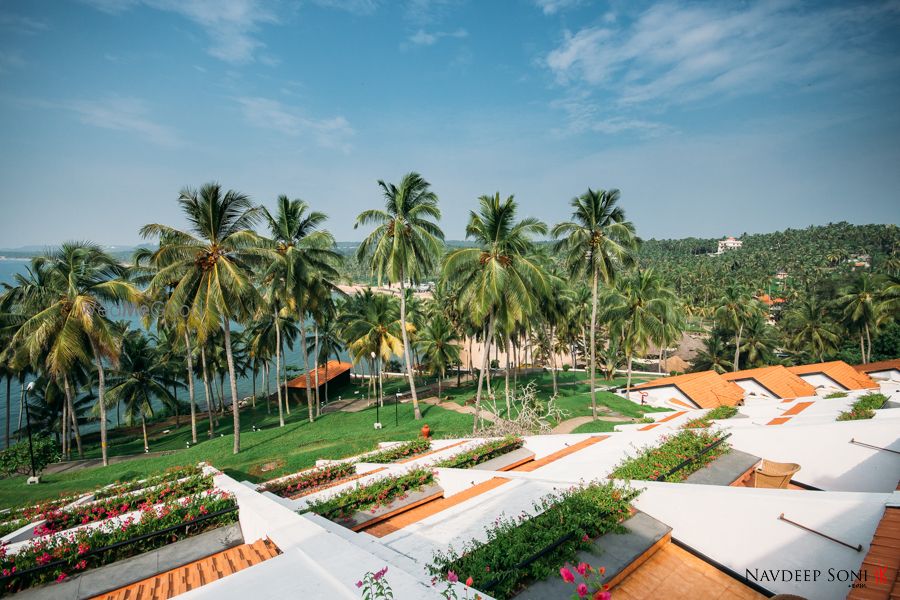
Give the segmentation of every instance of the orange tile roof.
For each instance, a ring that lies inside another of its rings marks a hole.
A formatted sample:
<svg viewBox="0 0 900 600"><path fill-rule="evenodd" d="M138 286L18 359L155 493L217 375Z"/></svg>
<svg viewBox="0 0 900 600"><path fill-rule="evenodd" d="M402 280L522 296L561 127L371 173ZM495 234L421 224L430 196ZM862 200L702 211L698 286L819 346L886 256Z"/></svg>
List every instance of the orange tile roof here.
<svg viewBox="0 0 900 600"><path fill-rule="evenodd" d="M327 361L327 380L330 381L336 377L350 370L353 364L334 360ZM307 387L307 374L303 374L289 381L286 385L291 388L299 388L303 389ZM317 369L319 386L323 386L326 381L326 365L322 365ZM308 373L311 380L311 387L315 387L316 375L316 369Z"/></svg>
<svg viewBox="0 0 900 600"><path fill-rule="evenodd" d="M800 413L810 406L814 405L814 402L799 402L792 407L784 412L783 415L787 416L791 416L796 415Z"/></svg>
<svg viewBox="0 0 900 600"><path fill-rule="evenodd" d="M886 600L900 597L900 508L887 507L870 543L869 550L860 567L865 573L865 588L852 588L847 596L847 600Z"/></svg>
<svg viewBox="0 0 900 600"><path fill-rule="evenodd" d="M894 359L892 360L887 360L864 364L853 366L854 369L861 373L867 374L872 372L890 370L900 370L900 359Z"/></svg>
<svg viewBox="0 0 900 600"><path fill-rule="evenodd" d="M815 395L815 388L795 374L781 365L748 369L722 374L723 378L729 381L753 380L777 397L783 399L790 399Z"/></svg>
<svg viewBox="0 0 900 600"><path fill-rule="evenodd" d="M878 384L871 379L864 373L858 371L843 361L833 361L831 362L819 363L807 365L788 367L787 370L797 375L823 374L836 382L848 390L861 389L879 388Z"/></svg>
<svg viewBox="0 0 900 600"><path fill-rule="evenodd" d="M633 387L632 390L642 390L673 386L680 391L700 408L714 408L721 405L736 406L743 400L744 390L736 384L726 380L720 375L712 370L703 372L693 373L658 379Z"/></svg>
<svg viewBox="0 0 900 600"><path fill-rule="evenodd" d="M121 588L97 596L92 600L166 600L274 557L282 552L269 539L261 539L252 544L243 544L212 555Z"/></svg>

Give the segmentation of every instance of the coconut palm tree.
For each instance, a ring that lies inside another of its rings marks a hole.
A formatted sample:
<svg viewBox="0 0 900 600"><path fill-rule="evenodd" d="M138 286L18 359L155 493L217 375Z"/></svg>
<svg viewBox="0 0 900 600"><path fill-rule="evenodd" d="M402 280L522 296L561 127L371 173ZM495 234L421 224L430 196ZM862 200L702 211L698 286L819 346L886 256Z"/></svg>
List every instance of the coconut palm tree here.
<svg viewBox="0 0 900 600"><path fill-rule="evenodd" d="M498 312L503 308L506 321L522 321L526 315L533 312L537 302L548 294L551 277L533 255L533 236L547 233L546 225L534 218L516 219L517 206L512 195L502 202L499 192L492 196L485 195L479 198L479 212L471 211L465 237L475 242L475 247L459 248L449 253L444 260L443 274L458 286L461 304L466 307L475 321L484 323L484 346L476 396L473 432L478 430L480 416L480 405L485 373L488 369L491 344L494 339Z"/></svg>
<svg viewBox="0 0 900 600"><path fill-rule="evenodd" d="M593 419L597 420L596 387L596 339L598 300L598 288L601 281L606 285L613 283L619 270L633 264L633 254L638 242L633 224L626 220L624 209L618 205L620 194L619 190L589 190L570 201L573 211L571 220L557 224L551 232L556 239L556 250L562 252L566 265L574 277L589 276L591 284L590 357L590 375L592 414Z"/></svg>
<svg viewBox="0 0 900 600"><path fill-rule="evenodd" d="M863 363L870 363L871 353L871 332L878 324L881 317L879 297L879 291L875 280L872 276L864 274L856 278L837 300L837 304L841 307L844 321L850 330L858 332L860 337L860 347Z"/></svg>
<svg viewBox="0 0 900 600"><path fill-rule="evenodd" d="M728 349L726 341L727 334L720 330L713 330L708 338L706 339L704 348L699 351L692 362L692 371L696 372L701 371L713 370L721 374L733 369L733 365L727 357Z"/></svg>
<svg viewBox="0 0 900 600"><path fill-rule="evenodd" d="M174 398L169 390L179 383L171 377L165 364L159 361L159 354L148 338L141 331L132 331L125 334L120 363L110 374L110 387L107 400L111 403L122 403L125 408L125 420L128 425L133 425L137 420L141 421L145 452L149 452L149 446L145 420L153 415L153 398L160 400L165 404L174 403Z"/></svg>
<svg viewBox="0 0 900 600"><path fill-rule="evenodd" d="M334 288L332 282L339 276L334 266L340 262L340 255L334 251L334 239L328 231L321 229L328 216L323 213L311 210L307 202L282 195L276 201L277 209L274 215L264 208L265 220L269 228L273 243L280 259L272 264L274 282L282 284L282 289L275 292L284 306L296 312L298 319L302 344L305 348L307 312L316 299L315 293L321 293L315 288ZM307 385L306 390L309 421L313 422L316 416L311 389ZM310 373L309 355L304 353L305 370Z"/></svg>
<svg viewBox="0 0 900 600"><path fill-rule="evenodd" d="M106 317L107 306L125 301L138 302L142 294L127 280L127 269L96 245L82 242L64 243L58 250L35 259L35 265L46 274L41 291L34 289L21 298L31 316L19 327L11 341L13 347L21 343L34 365L41 357L48 373L62 379L79 452L82 456L80 431L74 419L74 412L70 371L78 363L87 364L93 361L98 374L97 404L100 418L102 464L107 465L107 430L104 359L114 364L118 357L120 343L115 325Z"/></svg>
<svg viewBox="0 0 900 600"><path fill-rule="evenodd" d="M441 399L441 391L442 381L449 366L459 363L460 351L457 333L447 318L439 313L435 313L425 323L419 334L419 344L425 364L431 373L438 377L438 398Z"/></svg>
<svg viewBox="0 0 900 600"><path fill-rule="evenodd" d="M207 183L198 190L186 188L181 192L178 201L190 226L187 231L160 224L148 224L140 229L144 238L159 237L160 246L151 259L158 269L150 287L158 289L177 282L166 304L166 317L175 323L185 312L188 326L196 331L201 344L218 328L222 329L231 390L234 433L233 452L240 452L240 417L230 323L247 319L253 312L258 295L252 280L253 268L264 258L273 259L274 251L264 246L259 237L251 228L258 218L259 212L247 196L232 190L224 192L218 183Z"/></svg>
<svg viewBox="0 0 900 600"><path fill-rule="evenodd" d="M328 391L328 382L329 360L333 356L336 360L340 360L340 353L345 346L341 336L339 318L343 308L335 303L329 296L329 300L318 313L321 321L316 323L316 338L307 342L307 352L312 352L316 357L316 364L323 362L325 379L324 387L325 405L329 402Z"/></svg>
<svg viewBox="0 0 900 600"><path fill-rule="evenodd" d="M788 334L789 343L796 349L807 352L819 362L824 362L826 354L836 348L840 340L836 325L829 318L827 306L821 302L813 290L809 289L805 294L791 304L784 316L784 321Z"/></svg>
<svg viewBox="0 0 900 600"><path fill-rule="evenodd" d="M722 296L718 301L716 311L716 319L723 325L731 329L734 333L734 343L735 351L733 363L733 370L738 371L740 362L741 340L745 326L755 315L761 312L760 304L750 296L742 287L733 284L726 287Z"/></svg>
<svg viewBox="0 0 900 600"><path fill-rule="evenodd" d="M415 419L421 419L414 379L406 311L406 283L415 284L431 271L443 248L443 232L435 222L441 218L437 195L430 189L430 184L417 173L411 172L404 176L398 186L379 180L385 202L385 208L366 210L359 214L353 228L375 223L376 227L363 241L358 248L356 256L359 262L370 262L372 271L379 283L385 279L400 286L400 314L403 351L413 404Z"/></svg>

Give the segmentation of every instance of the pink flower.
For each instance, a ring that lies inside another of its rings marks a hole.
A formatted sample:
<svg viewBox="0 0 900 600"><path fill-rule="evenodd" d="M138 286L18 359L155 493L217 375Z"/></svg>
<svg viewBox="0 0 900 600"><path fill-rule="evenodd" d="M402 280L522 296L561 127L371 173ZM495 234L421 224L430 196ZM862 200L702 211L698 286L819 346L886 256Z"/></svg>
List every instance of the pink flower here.
<svg viewBox="0 0 900 600"><path fill-rule="evenodd" d="M457 574L453 571L448 571L447 578L448 582L455 583L459 581Z"/></svg>
<svg viewBox="0 0 900 600"><path fill-rule="evenodd" d="M60 573L56 580L57 583L64 581L67 577L68 576L64 573Z"/></svg>
<svg viewBox="0 0 900 600"><path fill-rule="evenodd" d="M357 581L356 584L355 584L357 588L361 588L363 584L364 583L361 580Z"/></svg>
<svg viewBox="0 0 900 600"><path fill-rule="evenodd" d="M575 580L573 573L566 567L562 567L559 571L562 578L565 582L569 583L573 583Z"/></svg>
<svg viewBox="0 0 900 600"><path fill-rule="evenodd" d="M595 600L611 600L611 593L608 591L604 591L594 596Z"/></svg>
<svg viewBox="0 0 900 600"><path fill-rule="evenodd" d="M584 542L588 542L590 539L590 537L586 534L585 533L582 537L582 541Z"/></svg>
<svg viewBox="0 0 900 600"><path fill-rule="evenodd" d="M467 578L465 584L470 587L473 585L473 579L471 576Z"/></svg>
<svg viewBox="0 0 900 600"><path fill-rule="evenodd" d="M580 598L584 598L588 593L588 589L586 584L584 583L580 583L577 587L576 591L577 593Z"/></svg>
<svg viewBox="0 0 900 600"><path fill-rule="evenodd" d="M581 575L583 576L590 570L590 566L586 563L584 562L580 562L576 568L577 572Z"/></svg>

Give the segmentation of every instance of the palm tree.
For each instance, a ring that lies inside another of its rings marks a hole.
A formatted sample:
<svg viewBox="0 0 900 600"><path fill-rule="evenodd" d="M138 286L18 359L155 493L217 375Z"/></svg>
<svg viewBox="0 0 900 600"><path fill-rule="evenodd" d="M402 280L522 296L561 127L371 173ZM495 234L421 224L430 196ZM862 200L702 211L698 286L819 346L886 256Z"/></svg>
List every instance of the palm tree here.
<svg viewBox="0 0 900 600"><path fill-rule="evenodd" d="M702 371L713 370L721 374L733 369L733 364L727 357L728 348L725 339L727 334L720 330L713 330L705 342L705 347L698 352L692 362L692 371Z"/></svg>
<svg viewBox="0 0 900 600"><path fill-rule="evenodd" d="M666 335L666 322L672 320L677 301L674 291L666 285L653 269L635 269L628 277L620 279L606 295L604 302L604 318L609 321L611 329L621 341L627 361L626 395L630 389L632 370L632 361L635 353L645 353L650 343L662 343Z"/></svg>
<svg viewBox="0 0 900 600"><path fill-rule="evenodd" d="M857 277L837 300L838 305L843 308L843 319L850 329L858 332L860 337L860 346L863 364L870 362L871 354L871 330L877 326L881 316L878 290L874 278L864 274Z"/></svg>
<svg viewBox="0 0 900 600"><path fill-rule="evenodd" d="M87 243L64 243L57 251L34 259L46 275L45 287L22 298L32 315L20 327L11 341L12 347L21 342L34 364L40 356L45 354L44 363L49 374L62 379L67 398L68 410L72 418L77 447L81 456L81 437L75 418L69 371L78 363L89 363L92 358L98 373L97 403L100 419L102 464L107 465L107 427L105 395L105 371L103 361L107 360L114 364L118 357L120 343L115 326L106 316L107 305L126 301L138 301L140 297L138 290L126 280L127 270L98 246Z"/></svg>
<svg viewBox="0 0 900 600"><path fill-rule="evenodd" d="M613 284L618 270L633 264L633 252L638 242L633 224L625 219L625 211L618 205L620 190L589 190L571 201L573 209L572 220L556 224L551 233L557 238L556 249L562 252L567 266L574 276L589 276L591 283L590 364L591 399L593 419L597 420L596 387L596 339L598 300L598 287L601 279L605 285Z"/></svg>
<svg viewBox="0 0 900 600"><path fill-rule="evenodd" d="M178 281L166 305L166 316L173 322L186 312L188 326L195 330L201 343L216 329L222 327L231 391L234 433L233 452L240 452L240 421L235 368L231 335L231 320L244 320L252 314L258 295L251 278L254 266L264 257L273 258L273 251L264 247L258 235L251 230L259 214L247 196L231 190L224 193L218 183L209 183L196 190L188 188L181 191L178 201L191 227L186 232L163 224L147 224L140 230L143 237L160 237L160 246L151 259L159 267L150 287L160 288Z"/></svg>
<svg viewBox="0 0 900 600"><path fill-rule="evenodd" d="M458 286L461 304L469 309L472 319L484 323L484 346L476 396L473 431L477 431L480 417L480 402L485 373L489 365L489 358L498 313L502 306L508 320L521 320L534 310L538 298L545 297L549 291L550 277L537 260L532 257L532 236L547 233L546 225L532 217L516 221L516 204L512 195L502 202L499 193L479 197L480 208L478 212L471 211L465 237L474 241L476 246L456 249L445 257L443 274Z"/></svg>
<svg viewBox="0 0 900 600"><path fill-rule="evenodd" d="M327 218L324 213L310 210L308 202L298 199L291 200L284 194L276 200L277 210L274 216L264 207L264 215L280 260L271 266L277 271L275 283L281 283L282 289L274 291L287 308L293 309L298 315L301 339L306 340L306 318L311 300L311 290L318 282L329 289L333 287L329 282L337 277L335 266L341 257L333 250L334 240L329 232L320 228ZM311 390L307 385L306 390L309 421L314 421L315 415ZM309 372L309 354L304 353L305 370Z"/></svg>
<svg viewBox="0 0 900 600"><path fill-rule="evenodd" d="M747 323L745 328L741 351L745 362L745 368L754 368L776 363L775 352L778 346L779 342L775 329L767 323L762 314L755 314Z"/></svg>
<svg viewBox="0 0 900 600"><path fill-rule="evenodd" d="M324 384L325 404L329 402L328 391L328 381L329 359L333 356L336 360L340 360L340 353L344 348L344 343L340 334L340 326L338 315L342 312L342 308L337 305L329 297L329 302L321 309L321 323L317 323L315 342L307 342L307 351L313 350L316 357L316 362L324 364L325 383Z"/></svg>
<svg viewBox="0 0 900 600"><path fill-rule="evenodd" d="M460 349L457 344L458 336L448 319L440 313L435 313L426 322L419 335L419 344L425 363L431 372L438 376L438 398L441 399L441 391L442 381L446 374L447 368L454 364L458 363L460 356Z"/></svg>
<svg viewBox="0 0 900 600"><path fill-rule="evenodd" d="M120 365L112 371L110 378L111 386L108 393L108 402L123 403L125 410L125 417L127 425L133 425L139 417L142 427L145 452L149 452L149 447L146 426L146 418L153 415L152 401L155 397L167 405L175 401L169 389L179 383L169 375L166 364L159 361L159 354L148 338L139 331L131 331L125 335L122 351Z"/></svg>
<svg viewBox="0 0 900 600"><path fill-rule="evenodd" d="M360 263L370 259L372 270L379 283L385 278L391 283L400 283L400 315L403 351L416 420L421 419L414 379L407 323L405 286L407 281L414 284L431 271L442 250L443 232L435 222L441 218L437 195L430 190L430 184L417 173L412 172L404 176L398 186L379 180L378 184L382 189L385 202L385 210L371 209L360 213L353 228L372 223L376 224L375 230L367 236L359 246L356 256Z"/></svg>
<svg viewBox="0 0 900 600"><path fill-rule="evenodd" d="M789 340L793 347L807 352L821 362L825 361L825 354L836 348L840 338L835 326L828 317L828 310L811 289L793 303L784 316L784 321L790 335Z"/></svg>
<svg viewBox="0 0 900 600"><path fill-rule="evenodd" d="M730 285L725 288L723 296L718 301L718 305L716 309L716 318L722 324L730 328L734 333L734 341L735 351L733 363L733 371L739 370L741 346L741 340L746 323L756 314L760 312L759 304L741 287L737 285Z"/></svg>

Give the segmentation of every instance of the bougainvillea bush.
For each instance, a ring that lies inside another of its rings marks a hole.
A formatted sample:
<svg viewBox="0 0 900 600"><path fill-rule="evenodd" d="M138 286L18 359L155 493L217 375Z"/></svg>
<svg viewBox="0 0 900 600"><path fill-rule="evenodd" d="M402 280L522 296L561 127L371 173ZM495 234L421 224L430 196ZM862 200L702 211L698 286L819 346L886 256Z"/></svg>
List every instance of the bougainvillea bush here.
<svg viewBox="0 0 900 600"><path fill-rule="evenodd" d="M108 498L174 481L202 474L202 469L196 465L191 466L180 466L171 468L158 475L138 481L133 481L117 483L102 489L94 493L94 499L99 499Z"/></svg>
<svg viewBox="0 0 900 600"><path fill-rule="evenodd" d="M722 437L721 432L702 429L689 429L670 436L664 436L658 446L644 448L635 456L627 458L615 468L609 477L618 479L639 480L654 480L674 482L682 481L694 472L730 451L730 444L723 442L701 456L697 456ZM689 458L696 458L694 460L673 474L666 476L668 472Z"/></svg>
<svg viewBox="0 0 900 600"><path fill-rule="evenodd" d="M269 482L262 486L261 491L267 491L283 497L291 497L310 492L325 485L356 474L355 464L349 462L329 464L323 467L308 470L291 477Z"/></svg>
<svg viewBox="0 0 900 600"><path fill-rule="evenodd" d="M207 518L203 518L237 506L232 495L219 490L214 490L188 498L170 500L161 505L145 507L138 516L131 516L122 521L111 519L97 527L37 538L13 554L8 553L6 546L0 546L0 595L55 581L60 582L73 575L97 567L159 548L185 538L237 521L237 510ZM177 525L183 526L174 531L108 549L112 545L164 530Z"/></svg>
<svg viewBox="0 0 900 600"><path fill-rule="evenodd" d="M366 510L374 510L395 500L404 498L411 491L417 491L435 482L434 474L431 470L419 468L400 475L382 478L365 485L357 486L342 492L330 498L313 502L309 505L308 510L330 519L336 518L340 519L348 517L356 512Z"/></svg>
<svg viewBox="0 0 900 600"><path fill-rule="evenodd" d="M487 441L469 450L462 452L444 460L438 462L433 466L448 468L459 468L463 469L470 468L499 456L506 454L523 446L523 438L516 436L508 436L501 438Z"/></svg>
<svg viewBox="0 0 900 600"><path fill-rule="evenodd" d="M451 572L458 578L472 578L472 585L499 599L511 598L528 583L542 580L556 573L560 563L575 560L577 552L591 547L593 539L606 533L623 531L622 522L629 516L629 504L640 492L608 482L579 487L548 495L533 504L533 515L523 513L517 517L500 516L487 528L485 541L472 540L463 545L461 551L436 552L428 569L436 580L443 580Z"/></svg>
<svg viewBox="0 0 900 600"><path fill-rule="evenodd" d="M52 500L45 501L39 504L31 504L12 508L7 512L0 516L0 537L4 536L25 526L41 518L40 515L52 510L57 510L73 502L78 499L81 495L71 495Z"/></svg>
<svg viewBox="0 0 900 600"><path fill-rule="evenodd" d="M391 463L406 458L412 457L426 452L430 450L430 441L424 438L418 438L366 456L362 457L362 462L375 463Z"/></svg>
<svg viewBox="0 0 900 600"><path fill-rule="evenodd" d="M34 529L35 535L39 536L61 531L74 527L115 517L175 498L180 498L213 488L213 476L196 475L186 479L162 484L143 493L103 500L92 504L82 505L66 510L51 509L37 516L37 518L46 521Z"/></svg>

